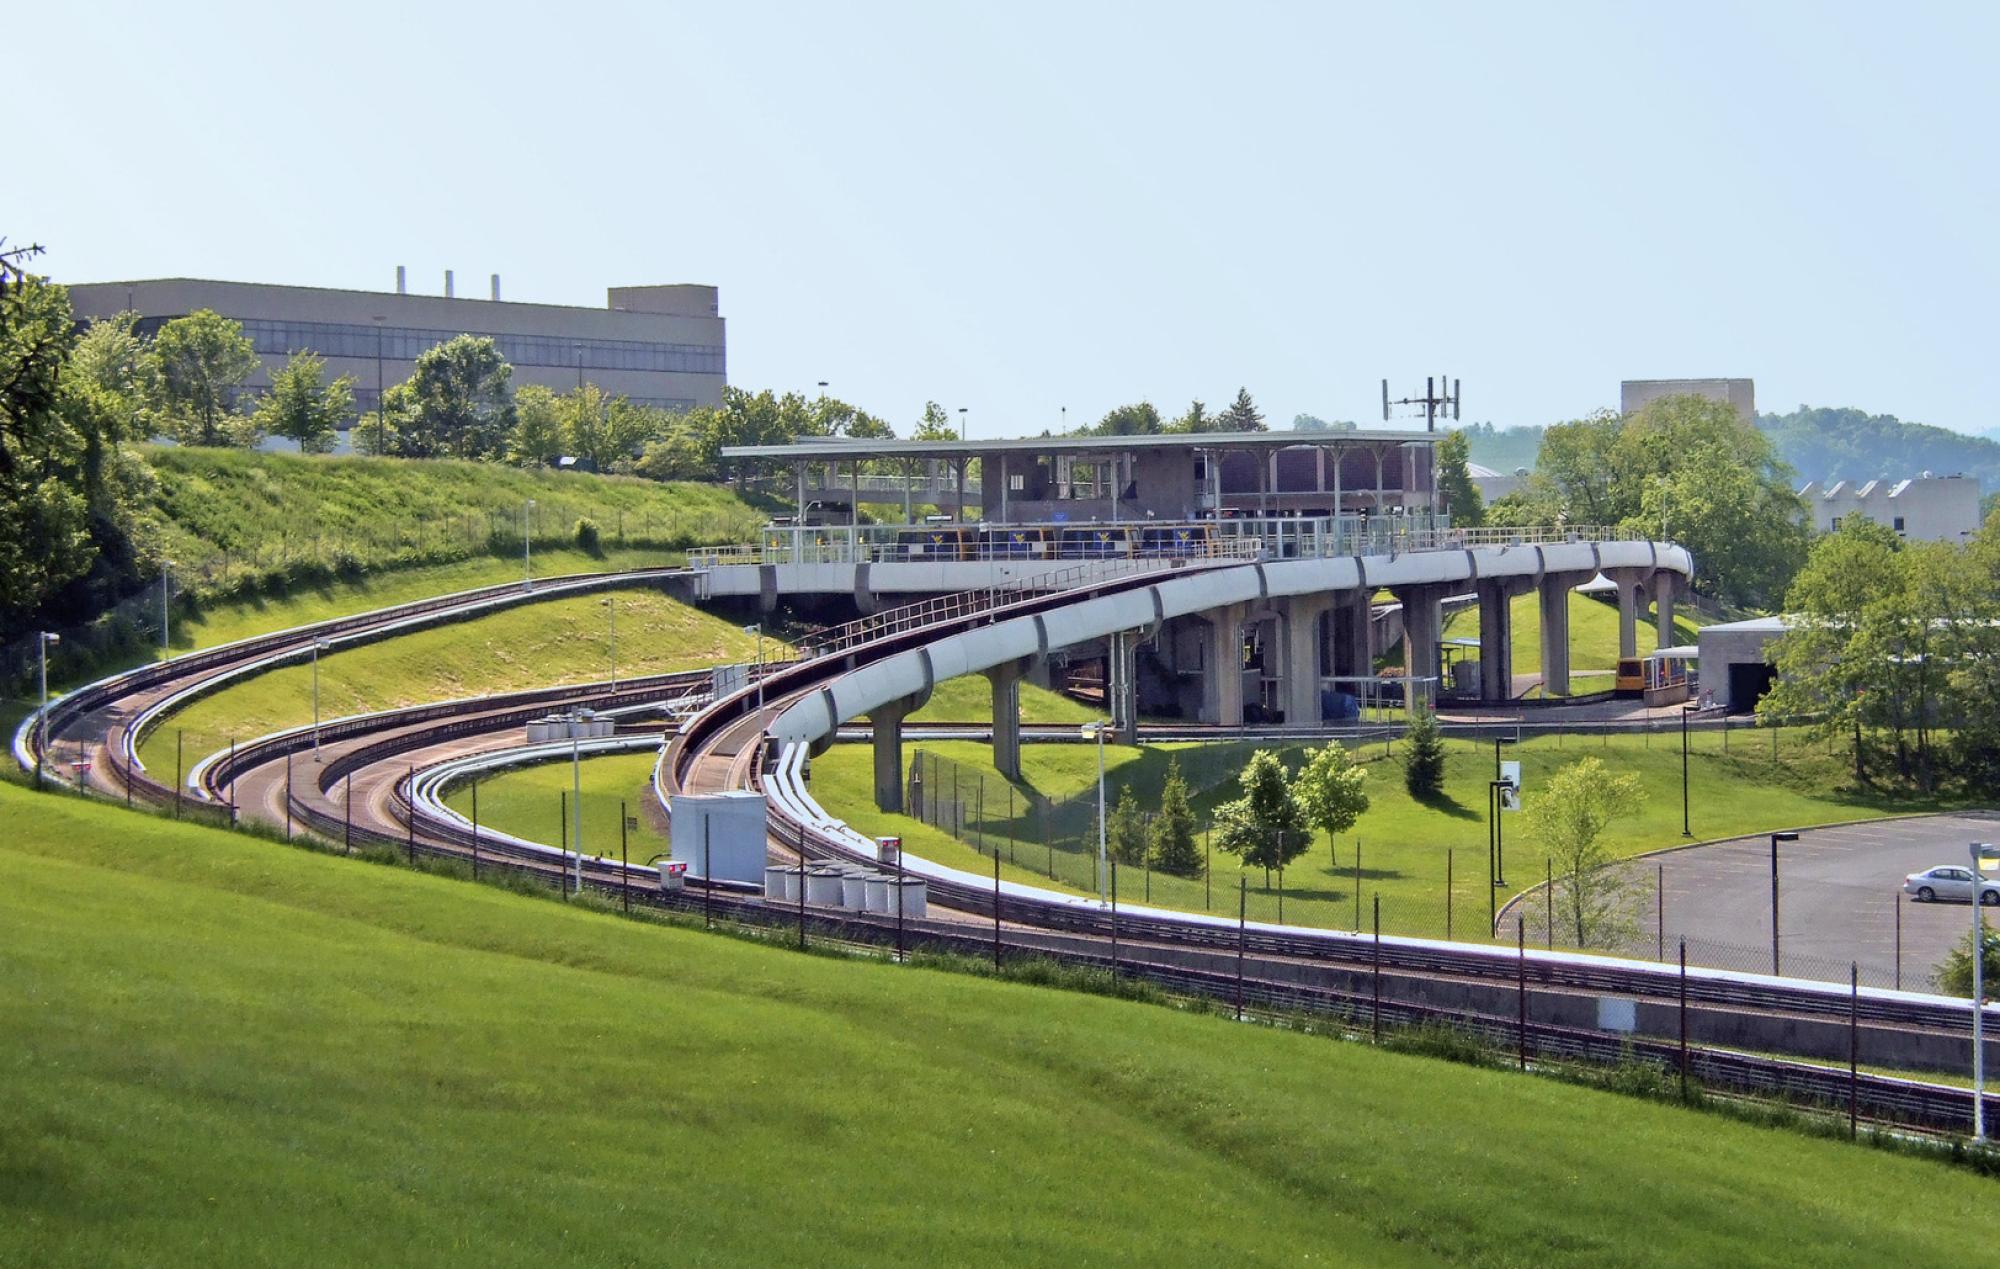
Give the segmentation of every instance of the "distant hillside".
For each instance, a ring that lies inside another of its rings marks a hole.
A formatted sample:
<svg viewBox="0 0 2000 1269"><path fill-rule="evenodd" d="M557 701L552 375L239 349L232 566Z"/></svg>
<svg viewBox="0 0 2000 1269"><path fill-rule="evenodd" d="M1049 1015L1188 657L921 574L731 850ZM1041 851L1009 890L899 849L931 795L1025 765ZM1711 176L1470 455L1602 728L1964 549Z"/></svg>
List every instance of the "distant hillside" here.
<svg viewBox="0 0 2000 1269"><path fill-rule="evenodd" d="M1518 426L1500 429L1489 423L1472 423L1462 429L1468 440L1469 461L1509 476L1518 468L1533 469L1537 461L1543 430L1540 426Z"/></svg>
<svg viewBox="0 0 2000 1269"><path fill-rule="evenodd" d="M1859 480L1914 477L1927 470L1939 475L1960 474L1977 477L1986 493L2000 489L2000 442L1924 424L1904 422L1892 415L1872 415L1854 408L1801 408L1784 415L1759 414L1757 426L1771 437L1782 458L1796 470L1800 481Z"/></svg>

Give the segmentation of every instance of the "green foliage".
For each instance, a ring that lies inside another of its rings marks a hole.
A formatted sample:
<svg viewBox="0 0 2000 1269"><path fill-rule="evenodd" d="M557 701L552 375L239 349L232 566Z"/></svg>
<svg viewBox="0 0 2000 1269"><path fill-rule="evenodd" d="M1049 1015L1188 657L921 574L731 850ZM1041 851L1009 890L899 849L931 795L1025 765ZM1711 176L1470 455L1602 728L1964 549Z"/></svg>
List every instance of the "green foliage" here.
<svg viewBox="0 0 2000 1269"><path fill-rule="evenodd" d="M1357 424L1350 420L1341 420L1329 421L1308 413L1300 413L1295 415L1291 425L1293 431L1320 432L1352 432L1357 430Z"/></svg>
<svg viewBox="0 0 2000 1269"><path fill-rule="evenodd" d="M396 438L395 454L406 457L455 457L473 459L499 456L514 423L512 367L503 359L492 337L462 334L428 349L418 357L409 384L409 409Z"/></svg>
<svg viewBox="0 0 2000 1269"><path fill-rule="evenodd" d="M1257 749L1238 777L1243 797L1217 807L1214 815L1216 846L1241 858L1247 867L1280 868L1306 851L1309 845L1309 826L1293 793L1288 773L1274 751Z"/></svg>
<svg viewBox="0 0 2000 1269"><path fill-rule="evenodd" d="M1087 434L1104 436L1153 435L1163 432L1162 420L1158 409L1149 402L1143 401L1137 403L1118 406L1107 412L1096 425L1085 430Z"/></svg>
<svg viewBox="0 0 2000 1269"><path fill-rule="evenodd" d="M575 523L573 535L576 547L587 553L595 554L599 551L601 544L599 527L596 521L588 517L581 517Z"/></svg>
<svg viewBox="0 0 2000 1269"><path fill-rule="evenodd" d="M953 441L958 439L958 430L951 422L948 412L935 401L927 401L922 414L912 434L913 439L921 441Z"/></svg>
<svg viewBox="0 0 2000 1269"><path fill-rule="evenodd" d="M1109 816L1106 827L1108 852L1121 864L1136 865L1146 862L1147 827L1133 788L1127 786L1122 788Z"/></svg>
<svg viewBox="0 0 2000 1269"><path fill-rule="evenodd" d="M1481 493L1470 477L1468 466L1468 440L1462 431L1453 430L1446 433L1435 447L1435 482L1437 494L1451 518L1452 525L1460 527L1475 527L1484 523L1484 507Z"/></svg>
<svg viewBox="0 0 2000 1269"><path fill-rule="evenodd" d="M284 367L273 374L271 391L258 404L253 419L258 431L297 442L300 453L323 453L332 449L339 423L354 416L352 376L343 375L329 383L324 378L324 359L311 352L296 352Z"/></svg>
<svg viewBox="0 0 2000 1269"><path fill-rule="evenodd" d="M1212 430L1222 432L1266 432L1263 414L1256 406L1246 388L1240 387L1234 399L1217 418L1215 426Z"/></svg>
<svg viewBox="0 0 2000 1269"><path fill-rule="evenodd" d="M1162 428L1163 432L1181 434L1208 432L1214 430L1214 417L1201 400L1195 398L1183 414L1165 423Z"/></svg>
<svg viewBox="0 0 2000 1269"><path fill-rule="evenodd" d="M1973 992L1974 934L1969 928L1956 942L1934 971L1934 982L1939 993L1970 998ZM1981 922L1978 939L1983 949L1981 973L1985 998L1989 1001L2000 995L2000 930Z"/></svg>
<svg viewBox="0 0 2000 1269"><path fill-rule="evenodd" d="M1149 827L1148 847L1154 867L1162 871L1184 877L1200 876L1205 863L1197 839L1196 820L1190 804L1189 791L1177 759L1170 759L1159 811Z"/></svg>
<svg viewBox="0 0 2000 1269"><path fill-rule="evenodd" d="M2000 444L1989 437L1978 437L1851 408L1815 408L1802 405L1788 414L1759 414L1756 424L1771 440L1782 459L1804 479L1825 482L1838 479L1860 482L1873 478L1907 478L1926 470L1942 473L1961 473L1979 479L1984 490L2000 489Z"/></svg>
<svg viewBox="0 0 2000 1269"><path fill-rule="evenodd" d="M181 444L209 446L246 446L256 442L255 428L246 417L233 414L239 389L260 365L251 340L243 333L241 324L204 308L164 324L153 341L165 421Z"/></svg>
<svg viewBox="0 0 2000 1269"><path fill-rule="evenodd" d="M1558 883L1554 906L1574 947L1617 946L1629 936L1633 927L1631 882L1618 871L1609 867L1623 852L1613 852L1601 838L1613 820L1637 815L1645 793L1637 776L1615 773L1599 758L1587 757L1559 769L1538 789L1523 796L1527 834L1547 852Z"/></svg>
<svg viewBox="0 0 2000 1269"><path fill-rule="evenodd" d="M507 460L519 466L536 467L549 466L563 455L565 443L563 411L557 393L540 385L524 385L515 393L515 424L508 438ZM670 478L663 474L654 478Z"/></svg>
<svg viewBox="0 0 2000 1269"><path fill-rule="evenodd" d="M1333 739L1314 751L1293 782L1294 793L1306 822L1328 833L1330 843L1339 833L1351 830L1370 804L1366 788L1368 771L1354 760L1341 740Z"/></svg>
<svg viewBox="0 0 2000 1269"><path fill-rule="evenodd" d="M1435 716L1430 709L1418 706L1406 735L1405 785L1411 797L1420 801L1435 799L1442 796L1445 764L1442 734Z"/></svg>

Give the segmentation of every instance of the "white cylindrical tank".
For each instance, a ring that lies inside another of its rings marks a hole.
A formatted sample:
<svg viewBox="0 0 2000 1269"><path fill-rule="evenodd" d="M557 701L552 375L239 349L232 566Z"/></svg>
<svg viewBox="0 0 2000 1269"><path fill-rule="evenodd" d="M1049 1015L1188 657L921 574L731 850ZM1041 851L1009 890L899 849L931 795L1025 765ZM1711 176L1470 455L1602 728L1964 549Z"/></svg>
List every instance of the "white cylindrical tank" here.
<svg viewBox="0 0 2000 1269"><path fill-rule="evenodd" d="M887 914L892 913L890 892L893 879L885 876L877 875L869 875L865 880L865 902L863 910L870 913Z"/></svg>
<svg viewBox="0 0 2000 1269"><path fill-rule="evenodd" d="M842 892L841 907L855 911L867 911L866 898L868 891L868 883L872 875L863 870L849 870L842 879Z"/></svg>
<svg viewBox="0 0 2000 1269"><path fill-rule="evenodd" d="M788 869L777 864L765 868L765 895L767 899L776 901L785 899L787 888L786 884Z"/></svg>
<svg viewBox="0 0 2000 1269"><path fill-rule="evenodd" d="M927 911L927 885L924 879L906 876L889 881L887 915L894 916L898 911L896 894L899 886L902 892L901 911L905 919L923 918Z"/></svg>
<svg viewBox="0 0 2000 1269"><path fill-rule="evenodd" d="M838 907L842 904L844 870L832 867L813 867L808 870L806 876L806 897L809 904L821 906Z"/></svg>

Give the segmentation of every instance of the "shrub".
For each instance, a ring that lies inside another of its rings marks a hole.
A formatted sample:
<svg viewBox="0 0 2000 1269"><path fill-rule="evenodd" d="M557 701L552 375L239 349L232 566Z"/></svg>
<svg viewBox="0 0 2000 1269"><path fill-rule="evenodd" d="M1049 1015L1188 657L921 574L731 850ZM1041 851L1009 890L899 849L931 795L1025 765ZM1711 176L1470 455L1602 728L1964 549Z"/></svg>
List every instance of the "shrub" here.
<svg viewBox="0 0 2000 1269"><path fill-rule="evenodd" d="M1443 739L1436 719L1429 709L1418 707L1407 734L1408 751L1405 762L1406 787L1411 796L1420 801L1435 800L1443 795L1445 761Z"/></svg>
<svg viewBox="0 0 2000 1269"><path fill-rule="evenodd" d="M576 522L574 531L575 543L579 549L594 555L600 552L600 530L595 520L589 517L581 517Z"/></svg>

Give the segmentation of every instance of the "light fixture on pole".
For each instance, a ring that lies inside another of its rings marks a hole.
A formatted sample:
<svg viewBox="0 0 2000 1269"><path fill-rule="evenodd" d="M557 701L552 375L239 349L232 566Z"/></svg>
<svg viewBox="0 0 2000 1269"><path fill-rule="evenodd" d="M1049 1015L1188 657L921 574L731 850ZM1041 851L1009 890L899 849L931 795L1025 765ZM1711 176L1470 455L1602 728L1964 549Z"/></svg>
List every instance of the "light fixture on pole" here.
<svg viewBox="0 0 2000 1269"><path fill-rule="evenodd" d="M1970 850L1973 878L1972 903L1972 1003L1973 1025L1973 1133L1975 1141L1985 1141L1984 1098L1983 1022L1985 941L1982 864L1994 849L1991 843L1971 843Z"/></svg>
<svg viewBox="0 0 2000 1269"><path fill-rule="evenodd" d="M531 534L530 529L530 513L536 505L536 499L525 499L522 510L522 529L524 560L524 591L532 591Z"/></svg>
<svg viewBox="0 0 2000 1269"><path fill-rule="evenodd" d="M170 606L170 571L174 562L169 559L163 559L161 563L162 572L161 581L161 655L163 660L168 658L170 651L170 625L169 620Z"/></svg>
<svg viewBox="0 0 2000 1269"><path fill-rule="evenodd" d="M40 689L40 704L36 724L41 734L41 743L36 752L35 774L37 786L42 784L43 759L50 743L47 728L48 694L47 677L47 649L50 644L60 644L60 634L53 632L37 631Z"/></svg>
<svg viewBox="0 0 2000 1269"><path fill-rule="evenodd" d="M968 409L964 407L960 407L957 411L960 416L960 422L961 426L960 435L961 443L966 439L967 431L967 419Z"/></svg>
<svg viewBox="0 0 2000 1269"><path fill-rule="evenodd" d="M581 392L584 386L584 348L582 343L578 342L573 345L576 356L577 372L577 388L579 395L579 402L578 409L582 408Z"/></svg>
<svg viewBox="0 0 2000 1269"><path fill-rule="evenodd" d="M313 740L314 762L321 762L321 754L319 672L319 658L321 651L330 649L331 645L327 640L315 638L312 645L312 697L313 719Z"/></svg>
<svg viewBox="0 0 2000 1269"><path fill-rule="evenodd" d="M1094 737L1097 743L1098 767L1097 794L1098 848L1098 879L1101 903L1106 901L1107 851L1104 740L1108 724L1102 720L1082 725L1080 735L1087 740Z"/></svg>
<svg viewBox="0 0 2000 1269"><path fill-rule="evenodd" d="M1778 850L1780 842L1798 842L1799 836L1798 832L1775 832L1770 834L1771 947L1772 951L1772 974L1780 974L1779 891L1779 857Z"/></svg>
<svg viewBox="0 0 2000 1269"><path fill-rule="evenodd" d="M754 674L756 686L756 705L760 714L764 706L763 663L763 635L761 623L741 627L742 632L756 636L756 657Z"/></svg>

